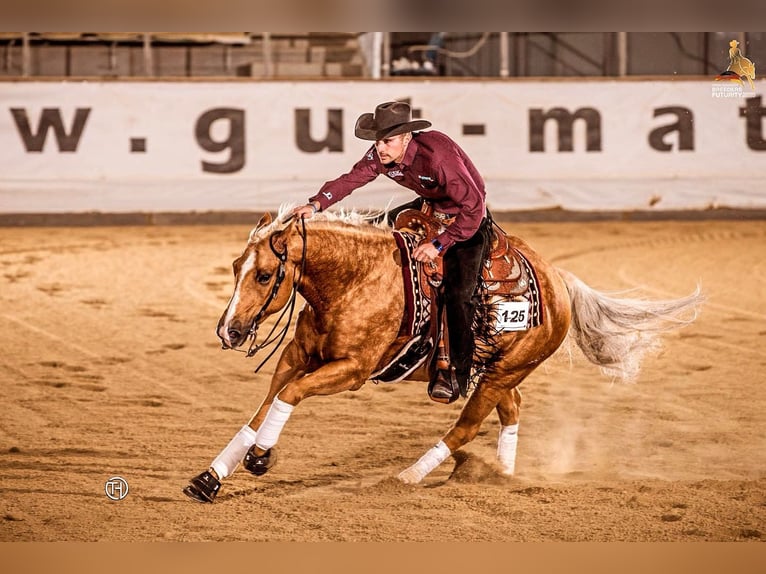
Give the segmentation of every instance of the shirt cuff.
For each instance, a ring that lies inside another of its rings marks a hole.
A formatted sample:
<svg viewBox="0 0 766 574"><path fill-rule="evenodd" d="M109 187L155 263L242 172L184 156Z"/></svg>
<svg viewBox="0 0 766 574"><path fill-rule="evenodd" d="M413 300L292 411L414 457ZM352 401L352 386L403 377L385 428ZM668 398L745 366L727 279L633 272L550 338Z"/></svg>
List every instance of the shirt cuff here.
<svg viewBox="0 0 766 574"><path fill-rule="evenodd" d="M319 203L319 211L323 211L327 209L332 203L325 198L322 194L318 194L307 199L309 203L314 202Z"/></svg>
<svg viewBox="0 0 766 574"><path fill-rule="evenodd" d="M438 241L441 246L439 253L442 253L450 247L455 243L446 233L442 233L436 237L433 241Z"/></svg>

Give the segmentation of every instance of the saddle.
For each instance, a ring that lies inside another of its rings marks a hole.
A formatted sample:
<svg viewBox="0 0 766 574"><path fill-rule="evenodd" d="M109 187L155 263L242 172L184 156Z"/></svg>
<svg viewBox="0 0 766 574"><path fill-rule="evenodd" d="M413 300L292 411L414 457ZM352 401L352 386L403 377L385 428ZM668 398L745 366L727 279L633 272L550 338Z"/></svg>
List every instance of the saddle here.
<svg viewBox="0 0 766 574"><path fill-rule="evenodd" d="M523 295L528 289L530 282L529 278L530 268L522 254L512 246L506 233L493 222L492 229L492 236L489 255L485 261L482 271L482 286L484 298L494 295L510 297Z"/></svg>
<svg viewBox="0 0 766 574"><path fill-rule="evenodd" d="M466 389L457 389L453 384L453 396L448 400L441 400L431 395L436 372L450 371L446 318L442 312L439 292L444 276L443 259L440 255L431 263L416 265L409 255L415 246L426 241L431 241L444 231L456 218L434 212L430 204L424 203L421 209L407 209L398 214L394 226L405 285L406 306L399 336L411 336L410 340L395 358L371 377L375 381L392 382L403 379L428 359L430 379L429 396L438 402L452 402L459 394L466 395ZM533 270L522 254L512 246L505 232L493 223L489 252L483 266L477 294L482 302L484 322L491 322L493 305L498 301L518 300L529 301L531 306L528 327L540 325L539 296Z"/></svg>
<svg viewBox="0 0 766 574"><path fill-rule="evenodd" d="M479 289L483 301L495 296L516 297L526 293L530 284L530 273L531 269L522 254L512 246L505 231L493 222L489 253L484 262ZM413 234L419 239L419 243L430 242L440 234L454 221L455 217L445 217L435 213L431 205L425 202L420 210L408 209L398 214L394 226L396 230ZM443 279L443 259L440 255L431 263L420 266L420 283L424 290L430 286L429 296L440 286Z"/></svg>
<svg viewBox="0 0 766 574"><path fill-rule="evenodd" d="M433 215L433 207L425 201L421 209L406 209L398 214L394 223L394 230L414 236L417 244L431 241L439 235L454 221L454 217L450 218L438 218ZM425 264L419 266L420 283L425 295L428 299L433 299L434 290L441 286L443 278L443 258L440 254L433 262Z"/></svg>

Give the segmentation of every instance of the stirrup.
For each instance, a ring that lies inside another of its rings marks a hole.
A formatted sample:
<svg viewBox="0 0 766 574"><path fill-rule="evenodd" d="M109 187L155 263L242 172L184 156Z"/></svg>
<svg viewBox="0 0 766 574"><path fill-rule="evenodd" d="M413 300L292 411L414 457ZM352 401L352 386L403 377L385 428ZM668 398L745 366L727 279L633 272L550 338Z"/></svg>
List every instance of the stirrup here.
<svg viewBox="0 0 766 574"><path fill-rule="evenodd" d="M196 501L204 503L212 503L216 497L222 483L208 471L206 471L191 479L188 485L183 489L183 493Z"/></svg>
<svg viewBox="0 0 766 574"><path fill-rule="evenodd" d="M243 467L256 476L262 476L271 468L276 464L277 457L275 448L268 449L263 455L259 456L255 454L256 445L252 445L246 454L243 460Z"/></svg>
<svg viewBox="0 0 766 574"><path fill-rule="evenodd" d="M446 370L442 369L437 369L428 387L428 394L431 399L442 404L449 404L455 401L461 395L460 388L453 369Z"/></svg>

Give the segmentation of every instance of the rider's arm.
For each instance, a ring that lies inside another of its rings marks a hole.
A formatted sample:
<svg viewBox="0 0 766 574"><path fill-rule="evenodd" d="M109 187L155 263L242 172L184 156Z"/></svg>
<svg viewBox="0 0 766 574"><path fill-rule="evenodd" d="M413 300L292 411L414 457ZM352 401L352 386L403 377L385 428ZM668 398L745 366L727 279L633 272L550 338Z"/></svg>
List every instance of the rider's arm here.
<svg viewBox="0 0 766 574"><path fill-rule="evenodd" d="M485 213L485 203L484 194L473 179L460 158L456 158L456 161L443 164L441 177L444 177L446 194L453 203L460 207L454 222L441 234L436 238L444 250L452 246L455 242L467 240L474 235L480 226Z"/></svg>
<svg viewBox="0 0 766 574"><path fill-rule="evenodd" d="M379 174L377 154L373 145L362 159L355 164L349 172L333 180L327 182L322 186L317 194L311 197L308 201L318 204L319 210L324 210L346 197L356 189L374 180Z"/></svg>

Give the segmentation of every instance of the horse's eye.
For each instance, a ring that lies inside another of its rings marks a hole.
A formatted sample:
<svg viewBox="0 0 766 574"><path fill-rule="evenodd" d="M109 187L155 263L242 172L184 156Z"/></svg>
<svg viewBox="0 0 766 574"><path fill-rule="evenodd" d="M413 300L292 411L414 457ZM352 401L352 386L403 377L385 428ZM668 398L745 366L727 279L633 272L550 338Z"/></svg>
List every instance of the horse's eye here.
<svg viewBox="0 0 766 574"><path fill-rule="evenodd" d="M269 273L261 273L257 275L257 279L258 283L264 285L268 283L272 275Z"/></svg>

